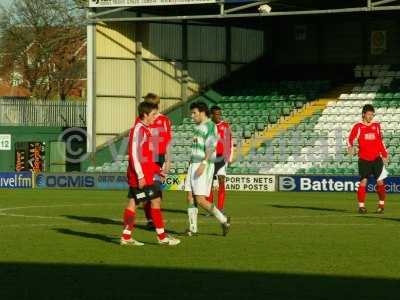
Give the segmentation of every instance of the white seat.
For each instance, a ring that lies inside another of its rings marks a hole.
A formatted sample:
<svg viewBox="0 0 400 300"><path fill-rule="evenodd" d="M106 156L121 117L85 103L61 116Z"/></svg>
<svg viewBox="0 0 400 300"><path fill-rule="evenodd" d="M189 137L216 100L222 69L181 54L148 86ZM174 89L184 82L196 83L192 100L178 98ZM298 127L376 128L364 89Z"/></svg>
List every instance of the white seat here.
<svg viewBox="0 0 400 300"><path fill-rule="evenodd" d="M372 66L368 65L365 65L363 68L362 73L362 77L367 78L371 77Z"/></svg>
<svg viewBox="0 0 400 300"><path fill-rule="evenodd" d="M394 77L387 77L389 78L385 78L382 83L383 86L388 87L392 84Z"/></svg>
<svg viewBox="0 0 400 300"><path fill-rule="evenodd" d="M363 75L362 70L363 72L363 66L361 65L357 65L354 69L354 77L357 78L361 78Z"/></svg>
<svg viewBox="0 0 400 300"><path fill-rule="evenodd" d="M366 85L373 85L374 83L374 79L370 79L372 78L368 79L367 79L364 84L364 85L368 86Z"/></svg>

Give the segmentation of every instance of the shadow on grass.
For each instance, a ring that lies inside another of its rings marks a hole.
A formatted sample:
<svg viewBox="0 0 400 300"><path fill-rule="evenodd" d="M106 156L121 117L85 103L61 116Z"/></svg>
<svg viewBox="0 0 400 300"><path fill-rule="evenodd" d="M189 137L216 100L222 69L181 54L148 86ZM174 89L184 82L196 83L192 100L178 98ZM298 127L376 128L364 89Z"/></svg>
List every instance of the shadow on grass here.
<svg viewBox="0 0 400 300"><path fill-rule="evenodd" d="M319 300L356 299L371 300L376 299L397 300L400 292L400 280L391 279L346 277L317 275L245 272L213 270L195 270L118 266L94 265L13 263L0 263L0 299L140 299L209 299L239 299L304 300Z"/></svg>
<svg viewBox="0 0 400 300"><path fill-rule="evenodd" d="M270 205L271 207L283 209L300 209L316 211L320 211L337 212L348 212L348 210L342 209L324 208L319 207L301 206L283 205Z"/></svg>
<svg viewBox="0 0 400 300"><path fill-rule="evenodd" d="M386 221L396 222L400 222L400 218L384 217L384 215L376 214L374 215L376 216L369 216L363 215L359 217L361 218L370 219Z"/></svg>
<svg viewBox="0 0 400 300"><path fill-rule="evenodd" d="M124 224L120 221L118 221L106 218L101 217L87 216L81 216L67 215L63 215L61 216L70 219L84 222L89 223L95 224L110 225L117 225L121 226Z"/></svg>
<svg viewBox="0 0 400 300"><path fill-rule="evenodd" d="M63 217L70 219L84 222L92 224L111 225L123 226L123 222L110 219L106 218L89 216L79 216L67 215L63 215ZM147 226L148 225L136 224L134 228L139 229L147 231L154 231L154 229ZM166 230L168 233L175 234L181 234L175 231L174 231L167 228Z"/></svg>
<svg viewBox="0 0 400 300"><path fill-rule="evenodd" d="M61 234L76 236L85 238L90 239L94 239L109 243L115 244L119 244L119 239L115 237L107 236L107 235L91 233L79 231L63 228L55 228L53 230Z"/></svg>

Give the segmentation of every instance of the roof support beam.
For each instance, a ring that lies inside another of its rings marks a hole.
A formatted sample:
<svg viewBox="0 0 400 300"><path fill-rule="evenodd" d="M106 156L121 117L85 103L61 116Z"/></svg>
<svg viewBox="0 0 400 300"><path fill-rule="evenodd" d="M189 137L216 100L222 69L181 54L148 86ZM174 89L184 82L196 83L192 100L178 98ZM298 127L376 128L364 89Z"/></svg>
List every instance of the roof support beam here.
<svg viewBox="0 0 400 300"><path fill-rule="evenodd" d="M225 13L228 14L234 12L235 12L249 8L256 6L258 6L272 2L273 1L259 1L257 2L252 3L244 5L243 5L229 9L225 10Z"/></svg>
<svg viewBox="0 0 400 300"><path fill-rule="evenodd" d="M119 8L109 9L95 14L94 17L98 18L98 17L114 13L123 11L128 9L131 7L117 7Z"/></svg>
<svg viewBox="0 0 400 300"><path fill-rule="evenodd" d="M368 7L367 6L363 7L348 8L336 9L314 10L294 11L276 12L266 13L254 13L232 14L197 15L175 16L159 16L137 17L125 17L103 18L92 18L88 19L88 23L107 22L112 22L116 21L120 22L145 21L162 21L185 20L215 19L239 18L262 17L288 16L311 15L330 14L347 13L362 12L385 11L389 11L400 10L400 5L396 6Z"/></svg>
<svg viewBox="0 0 400 300"><path fill-rule="evenodd" d="M379 6L387 4L394 2L400 1L398 0L380 0L382 1L372 2L372 6L376 7Z"/></svg>

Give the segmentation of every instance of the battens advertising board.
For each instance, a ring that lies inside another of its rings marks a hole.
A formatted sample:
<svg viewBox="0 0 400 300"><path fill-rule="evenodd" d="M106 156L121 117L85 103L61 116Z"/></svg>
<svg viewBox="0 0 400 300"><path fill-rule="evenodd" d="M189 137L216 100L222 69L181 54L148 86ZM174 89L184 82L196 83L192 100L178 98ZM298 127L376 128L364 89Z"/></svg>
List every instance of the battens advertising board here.
<svg viewBox="0 0 400 300"><path fill-rule="evenodd" d="M360 183L359 181L359 177L355 176L292 176L280 176L278 181L279 191L302 192L353 192L357 191ZM385 179L385 188L388 193L400 193L400 177L393 176ZM376 189L376 181L372 178L368 181L367 192L374 192Z"/></svg>

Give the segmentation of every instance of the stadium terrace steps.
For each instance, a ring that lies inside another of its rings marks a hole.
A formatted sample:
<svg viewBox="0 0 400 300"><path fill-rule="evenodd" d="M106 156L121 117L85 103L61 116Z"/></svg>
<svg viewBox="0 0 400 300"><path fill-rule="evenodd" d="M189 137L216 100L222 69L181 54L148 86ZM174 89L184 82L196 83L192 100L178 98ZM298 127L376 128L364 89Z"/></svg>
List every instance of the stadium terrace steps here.
<svg viewBox="0 0 400 300"><path fill-rule="evenodd" d="M244 143L241 148L240 153L243 157L249 154L251 148L259 148L261 144L273 139L290 128L294 127L299 124L307 118L315 114L316 112L324 110L330 101L335 101L335 99L319 99L306 104L302 108L297 111L292 112L290 116L286 117L284 116L279 120L277 124L273 124L267 127L263 132L259 133L255 140L256 141L249 140Z"/></svg>

